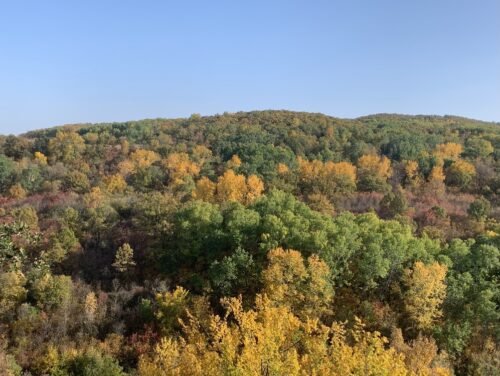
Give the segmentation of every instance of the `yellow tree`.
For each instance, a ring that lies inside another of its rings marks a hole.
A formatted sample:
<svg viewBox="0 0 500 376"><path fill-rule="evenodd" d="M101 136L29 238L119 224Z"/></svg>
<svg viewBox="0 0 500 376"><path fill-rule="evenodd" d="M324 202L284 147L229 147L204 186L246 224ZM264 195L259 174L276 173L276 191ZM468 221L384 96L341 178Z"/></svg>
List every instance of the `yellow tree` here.
<svg viewBox="0 0 500 376"><path fill-rule="evenodd" d="M300 157L297 157L298 170L299 180L306 182L311 182L318 178L323 168L323 163L318 160L309 161L304 159Z"/></svg>
<svg viewBox="0 0 500 376"><path fill-rule="evenodd" d="M237 169L241 166L241 160L238 155L234 154L231 158L226 164L227 168L230 169L236 170Z"/></svg>
<svg viewBox="0 0 500 376"><path fill-rule="evenodd" d="M111 193L120 193L124 192L127 187L127 184L124 178L119 174L116 174L109 176L104 179L104 183L107 191Z"/></svg>
<svg viewBox="0 0 500 376"><path fill-rule="evenodd" d="M348 162L343 161L343 162L334 163L332 162L328 162L326 167L331 166L332 174L339 176L344 176L350 183L354 185L356 180L356 167L352 164Z"/></svg>
<svg viewBox="0 0 500 376"><path fill-rule="evenodd" d="M437 165L433 167L432 168L430 174L429 172L428 181L428 187L430 190L432 194L441 194L445 192L445 186L444 182L445 178L444 171L442 165Z"/></svg>
<svg viewBox="0 0 500 376"><path fill-rule="evenodd" d="M403 278L403 282L406 286L406 291L403 297L405 305L405 310L417 329L426 330L431 328L436 320L442 315L441 306L446 294L446 285L444 281L447 273L447 267L438 263L434 263L427 265L419 261L414 264L413 269L406 269Z"/></svg>
<svg viewBox="0 0 500 376"><path fill-rule="evenodd" d="M455 186L462 188L466 188L472 181L476 173L475 167L470 163L466 161L459 159L454 162L446 171L446 183L450 185Z"/></svg>
<svg viewBox="0 0 500 376"><path fill-rule="evenodd" d="M217 183L214 183L205 176L196 182L196 186L193 192L193 198L211 202L217 202L236 201L245 204L249 204L262 195L264 188L264 184L261 179L254 175L250 175L246 179L244 175L237 174L232 170L227 170L223 175L218 178Z"/></svg>
<svg viewBox="0 0 500 376"><path fill-rule="evenodd" d="M121 139L120 144L120 150L123 156L124 155L128 155L130 150L130 145L128 140L126 139Z"/></svg>
<svg viewBox="0 0 500 376"><path fill-rule="evenodd" d="M261 196L264 190L264 184L260 178L255 175L251 175L247 177L246 182L246 191L245 204L249 204L251 203L257 198Z"/></svg>
<svg viewBox="0 0 500 376"><path fill-rule="evenodd" d="M419 181L418 162L411 160L406 162L405 163L405 167L406 183L411 186L415 186L419 184Z"/></svg>
<svg viewBox="0 0 500 376"><path fill-rule="evenodd" d="M330 271L327 265L315 255L309 257L306 264L300 252L293 250L284 250L281 248L277 248L270 251L268 254L269 265L263 273L263 292L275 303L289 306L295 314L301 317L319 317L324 314L329 312L333 297L333 290L330 280L329 282Z"/></svg>
<svg viewBox="0 0 500 376"><path fill-rule="evenodd" d="M442 183L444 182L445 178L443 167L439 165L432 167L431 171L428 178L429 182Z"/></svg>
<svg viewBox="0 0 500 376"><path fill-rule="evenodd" d="M279 163L277 166L277 171L279 175L283 175L289 172L289 169L287 165L282 163Z"/></svg>
<svg viewBox="0 0 500 376"><path fill-rule="evenodd" d="M215 199L217 202L236 201L244 204L248 204L252 202L261 195L264 189L264 185L261 179L254 175L250 175L247 179L244 175L237 174L232 170L227 170L223 175L219 177L216 186ZM209 191L211 185L205 180L200 188L205 188Z"/></svg>
<svg viewBox="0 0 500 376"><path fill-rule="evenodd" d="M413 340L409 343L405 343L401 329L395 327L391 334L391 345L396 351L404 356L404 360L407 367L414 375L423 376L450 376L453 374L449 366L448 360L444 354L438 354L438 348L434 339L423 336L421 333Z"/></svg>
<svg viewBox="0 0 500 376"><path fill-rule="evenodd" d="M126 159L118 164L118 166L119 174L123 176L127 176L134 172L135 167L133 162L129 159Z"/></svg>
<svg viewBox="0 0 500 376"><path fill-rule="evenodd" d="M381 157L374 155L363 155L358 161L358 166L360 174L372 174L380 177L386 179L391 176L391 164L389 159L385 156Z"/></svg>
<svg viewBox="0 0 500 376"><path fill-rule="evenodd" d="M192 194L194 199L202 200L209 202L214 202L215 193L216 189L216 183L212 182L209 178L203 177L196 182L196 186Z"/></svg>
<svg viewBox="0 0 500 376"><path fill-rule="evenodd" d="M460 156L463 151L463 148L461 144L453 143L449 142L451 143L445 143L436 145L434 152L434 155L438 158L442 160L455 160L459 159Z"/></svg>
<svg viewBox="0 0 500 376"><path fill-rule="evenodd" d="M244 176L236 174L233 170L227 170L223 175L218 178L216 189L216 198L218 202L232 201L243 202L245 198L246 194L246 180Z"/></svg>
<svg viewBox="0 0 500 376"><path fill-rule="evenodd" d="M17 183L16 183L9 188L8 193L11 198L20 199L25 198L27 194L26 190L23 188L21 184Z"/></svg>
<svg viewBox="0 0 500 376"><path fill-rule="evenodd" d="M376 155L363 155L358 161L358 188L364 191L387 191L388 189L387 179L392 175L390 160L386 157L380 157Z"/></svg>
<svg viewBox="0 0 500 376"><path fill-rule="evenodd" d="M334 191L341 192L346 192L353 191L356 186L356 181L357 175L355 166L348 162L340 162L336 163L329 161L324 164L324 168L322 174L323 181L326 186L333 185L334 187Z"/></svg>
<svg viewBox="0 0 500 376"><path fill-rule="evenodd" d="M139 171L143 171L159 160L160 160L160 156L156 152L149 150L142 149L138 149L130 154L129 158L122 161L118 165L119 174L123 176L127 176L133 173L138 173Z"/></svg>
<svg viewBox="0 0 500 376"><path fill-rule="evenodd" d="M198 164L190 160L188 153L173 153L169 154L163 164L168 171L171 179L174 184L179 184L183 183L184 179L189 176L193 177L198 175L200 171Z"/></svg>
<svg viewBox="0 0 500 376"><path fill-rule="evenodd" d="M223 318L212 314L206 321L190 314L188 322L183 323L184 335L180 338L163 338L156 347L153 354L140 357L138 371L140 376L165 375L249 375L288 375L292 376L307 375L363 375L400 376L409 374L402 356L393 349L385 347L388 341L377 332L367 333L358 319L352 329L346 330L342 324L334 324L328 327L313 319L300 320L287 306L277 305L264 295L257 295L254 309L244 310L241 298L224 299L222 303L227 311Z"/></svg>
<svg viewBox="0 0 500 376"><path fill-rule="evenodd" d="M37 164L42 165L47 165L47 157L42 153L38 151L37 150L34 154L34 160Z"/></svg>
<svg viewBox="0 0 500 376"><path fill-rule="evenodd" d="M161 331L164 333L171 333L179 327L179 320L186 310L188 302L188 291L181 287L177 286L175 290L171 292L158 293L156 296L156 301L157 309L155 313L155 317L161 323Z"/></svg>
<svg viewBox="0 0 500 376"><path fill-rule="evenodd" d="M77 133L73 131L61 131L61 130L56 133L55 137L51 138L48 143L48 149L51 157L62 162L67 163L77 161L81 154L85 148L85 140Z"/></svg>
<svg viewBox="0 0 500 376"><path fill-rule="evenodd" d="M324 163L318 160L307 161L298 156L297 160L298 166L298 176L299 180L306 189L311 192L318 192L330 196L337 192L349 192L355 189L356 181L356 167L348 162L343 162L335 163L331 161Z"/></svg>
<svg viewBox="0 0 500 376"><path fill-rule="evenodd" d="M130 154L130 160L134 166L134 170L150 167L154 162L159 161L160 157L156 152L149 150L142 149L138 149Z"/></svg>

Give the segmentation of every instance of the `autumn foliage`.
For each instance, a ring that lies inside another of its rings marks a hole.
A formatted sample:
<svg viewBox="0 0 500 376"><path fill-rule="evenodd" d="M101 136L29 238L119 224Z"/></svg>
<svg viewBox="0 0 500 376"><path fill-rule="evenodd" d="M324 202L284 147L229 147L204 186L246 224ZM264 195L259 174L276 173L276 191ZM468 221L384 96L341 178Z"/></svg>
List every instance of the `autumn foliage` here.
<svg viewBox="0 0 500 376"><path fill-rule="evenodd" d="M496 375L500 366L500 195L500 128L496 124L455 117L376 115L350 120L290 111L258 111L181 119L159 119L122 123L73 125L31 132L18 136L0 136L0 376L135 375L388 375L429 376Z"/></svg>

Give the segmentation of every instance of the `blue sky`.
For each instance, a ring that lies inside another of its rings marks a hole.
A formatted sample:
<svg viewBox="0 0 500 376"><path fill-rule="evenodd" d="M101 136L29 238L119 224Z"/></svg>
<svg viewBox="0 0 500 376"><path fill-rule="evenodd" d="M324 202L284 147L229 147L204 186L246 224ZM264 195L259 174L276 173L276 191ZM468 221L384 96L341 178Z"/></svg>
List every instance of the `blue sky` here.
<svg viewBox="0 0 500 376"><path fill-rule="evenodd" d="M162 117L184 117L196 112L205 115L230 111L265 109L284 109L318 112L340 117L356 117L372 113L389 112L416 114L452 114L500 122L500 0L396 0L290 1L159 1L145 0L27 1L5 0L0 3L0 133L15 133L67 123L115 121Z"/></svg>

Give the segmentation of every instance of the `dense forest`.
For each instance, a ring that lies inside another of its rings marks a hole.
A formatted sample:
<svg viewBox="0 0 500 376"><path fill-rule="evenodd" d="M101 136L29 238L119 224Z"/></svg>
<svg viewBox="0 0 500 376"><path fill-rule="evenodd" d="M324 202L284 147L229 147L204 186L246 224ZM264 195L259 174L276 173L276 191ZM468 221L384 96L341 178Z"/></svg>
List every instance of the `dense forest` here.
<svg viewBox="0 0 500 376"><path fill-rule="evenodd" d="M456 117L376 115L350 120L316 114L281 111L265 111L105 124L78 124L30 132L19 136L0 136L0 375L142 375L499 375L500 365L500 125Z"/></svg>

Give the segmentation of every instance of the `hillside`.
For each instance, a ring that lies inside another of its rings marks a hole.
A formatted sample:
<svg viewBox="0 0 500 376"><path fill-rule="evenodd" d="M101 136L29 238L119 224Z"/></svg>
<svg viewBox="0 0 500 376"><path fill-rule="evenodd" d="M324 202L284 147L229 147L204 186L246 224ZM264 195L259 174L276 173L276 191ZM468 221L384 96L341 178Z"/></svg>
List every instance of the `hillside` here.
<svg viewBox="0 0 500 376"><path fill-rule="evenodd" d="M67 375L101 375L336 374L363 374L398 375L492 375L500 366L500 250L500 124L450 116L379 114L346 120L319 114L284 111L254 111L181 119L151 119L119 123L77 124L29 132L19 136L0 136L0 374Z"/></svg>

